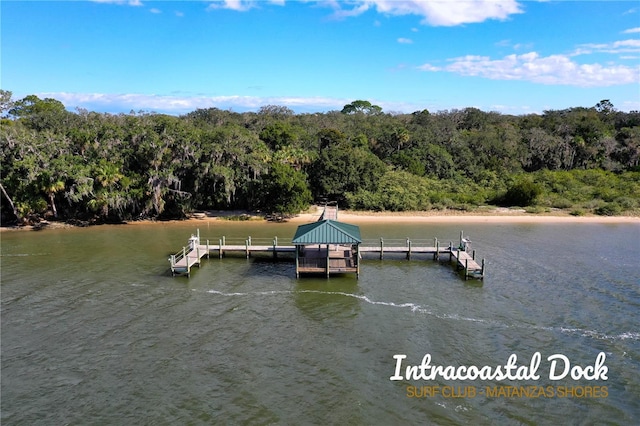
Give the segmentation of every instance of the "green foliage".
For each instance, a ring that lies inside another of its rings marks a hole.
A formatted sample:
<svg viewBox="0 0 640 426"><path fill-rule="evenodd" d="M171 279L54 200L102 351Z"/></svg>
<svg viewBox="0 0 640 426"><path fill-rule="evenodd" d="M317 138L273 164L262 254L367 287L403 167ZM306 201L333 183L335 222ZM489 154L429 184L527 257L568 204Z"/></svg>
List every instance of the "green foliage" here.
<svg viewBox="0 0 640 426"><path fill-rule="evenodd" d="M380 176L384 174L386 167L382 161L367 149L351 146L346 140L332 145L322 150L310 170L310 180L315 196L324 196L337 201L344 201L346 192L356 192L360 190L374 191L377 187Z"/></svg>
<svg viewBox="0 0 640 426"><path fill-rule="evenodd" d="M347 193L346 200L350 208L364 210L387 211L414 211L447 208L468 210L485 202L487 193L471 181L463 177L459 177L455 180L447 181L416 176L405 171L389 171L381 177L377 190L362 190Z"/></svg>
<svg viewBox="0 0 640 426"><path fill-rule="evenodd" d="M520 179L510 185L506 192L500 201L501 204L511 206L530 206L534 204L537 198L542 192L541 186L528 179Z"/></svg>
<svg viewBox="0 0 640 426"><path fill-rule="evenodd" d="M264 106L257 112L238 113L211 108L197 110L180 117L152 113L104 114L82 110L68 112L60 101L32 95L13 101L11 92L2 89L0 93L0 181L2 189L2 223L50 217L104 222L151 217L183 217L194 209L263 209L284 214L301 210L313 199L328 197L347 207L376 210L471 209L492 202L533 207L531 212L562 208L577 214L640 214L640 112L621 112L605 99L592 108L574 108L516 117L471 109L391 115L367 101L354 101L341 110L315 114L296 114L285 106Z"/></svg>
<svg viewBox="0 0 640 426"><path fill-rule="evenodd" d="M269 173L264 176L259 186L259 191L261 195L260 208L269 213L278 213L286 215L294 214L307 209L312 201L312 197L304 174L288 165L272 162Z"/></svg>
<svg viewBox="0 0 640 426"><path fill-rule="evenodd" d="M13 108L14 103L12 99L12 92L0 88L0 117L5 118L7 113Z"/></svg>
<svg viewBox="0 0 640 426"><path fill-rule="evenodd" d="M361 100L356 100L344 106L341 112L344 114L355 114L359 113L364 114L379 114L382 112L382 108L376 105L372 105L369 101Z"/></svg>
<svg viewBox="0 0 640 426"><path fill-rule="evenodd" d="M598 215L605 216L613 216L621 214L622 210L622 208L618 205L614 203L608 203L604 205L595 209L595 213Z"/></svg>
<svg viewBox="0 0 640 426"><path fill-rule="evenodd" d="M431 208L431 204L429 200L429 189L425 180L406 172L401 172L389 171L383 175L376 191L361 190L355 193L349 193L347 196L348 204L354 208L365 210L390 211L417 210L427 210Z"/></svg>
<svg viewBox="0 0 640 426"><path fill-rule="evenodd" d="M283 122L276 122L266 126L260 133L259 137L263 141L271 148L274 150L278 150L292 145L298 138L297 131L290 124Z"/></svg>

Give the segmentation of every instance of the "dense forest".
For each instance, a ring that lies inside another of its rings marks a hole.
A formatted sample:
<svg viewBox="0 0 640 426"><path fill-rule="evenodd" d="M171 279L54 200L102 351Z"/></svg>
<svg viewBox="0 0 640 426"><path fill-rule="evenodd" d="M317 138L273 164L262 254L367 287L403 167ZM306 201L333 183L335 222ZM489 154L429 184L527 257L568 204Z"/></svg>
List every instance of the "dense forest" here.
<svg viewBox="0 0 640 426"><path fill-rule="evenodd" d="M357 100L338 111L298 115L285 106L264 106L257 112L239 113L215 108L199 109L179 117L151 112L105 114L80 109L70 113L60 101L31 95L15 101L11 92L2 90L1 95L2 126L0 131L2 223L29 223L43 218L87 222L115 222L145 218L180 218L197 209L240 209L285 215L305 210L313 201L332 200L344 208L381 211L447 209L472 210L488 205L521 206L532 213L563 209L573 214L636 215L640 212L640 112L620 112L606 99L590 108L580 107L516 116L470 108L432 112L425 110L408 114L388 113L367 101Z"/></svg>

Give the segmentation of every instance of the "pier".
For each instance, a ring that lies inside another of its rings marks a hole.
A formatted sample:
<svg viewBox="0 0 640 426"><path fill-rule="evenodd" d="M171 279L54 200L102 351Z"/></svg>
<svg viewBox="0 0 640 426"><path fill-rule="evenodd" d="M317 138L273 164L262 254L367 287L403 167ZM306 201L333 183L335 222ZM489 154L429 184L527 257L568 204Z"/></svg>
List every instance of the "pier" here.
<svg viewBox="0 0 640 426"><path fill-rule="evenodd" d="M217 239L201 239L199 230L189 238L187 246L169 257L170 266L172 275L190 275L192 267L199 266L203 257L217 256L221 260L226 253L235 253L249 258L256 253L268 254L275 258L280 254L296 255L296 277L303 273L325 274L328 276L332 273L360 273L360 263L363 254L372 254L382 260L387 255L403 256L408 260L431 258L436 261L443 259L455 264L457 270L462 271L465 279L483 279L485 268L484 258L479 264L476 260L475 251L470 249L470 241L460 232L459 244L455 245L450 241L443 245L437 238L429 239L382 239L354 241L347 241L335 243L315 243L310 240L304 242L304 237L310 233L303 226L293 239L286 239L275 237L271 239L255 239L250 236L243 240L228 240L224 236ZM332 220L319 220L331 224Z"/></svg>

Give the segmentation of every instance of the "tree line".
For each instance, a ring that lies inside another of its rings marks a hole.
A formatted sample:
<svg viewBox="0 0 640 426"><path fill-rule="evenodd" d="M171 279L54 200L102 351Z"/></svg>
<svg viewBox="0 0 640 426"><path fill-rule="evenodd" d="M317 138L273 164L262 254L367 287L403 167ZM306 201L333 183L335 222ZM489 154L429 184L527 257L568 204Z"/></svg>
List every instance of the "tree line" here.
<svg viewBox="0 0 640 426"><path fill-rule="evenodd" d="M2 223L25 223L47 218L96 222L116 222L146 218L179 218L199 209L240 209L287 215L304 210L314 201L333 200L345 208L380 210L476 209L484 205L526 206L534 211L556 208L569 209L575 214L636 214L640 206L640 112L620 112L606 99L589 108L580 107L516 116L470 108L432 112L425 110L408 114L386 113L368 101L356 100L339 111L298 115L285 106L264 106L257 111L240 113L214 108L201 109L179 116L145 112L122 114L99 113L81 109L71 112L58 100L31 95L15 101L11 92L1 90L2 124L0 128Z"/></svg>

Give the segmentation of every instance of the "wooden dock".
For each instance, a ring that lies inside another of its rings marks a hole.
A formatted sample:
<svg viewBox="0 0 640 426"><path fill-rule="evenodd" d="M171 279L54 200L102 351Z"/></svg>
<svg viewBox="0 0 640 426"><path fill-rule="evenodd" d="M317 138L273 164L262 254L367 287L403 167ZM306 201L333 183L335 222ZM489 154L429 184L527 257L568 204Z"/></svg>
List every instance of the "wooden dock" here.
<svg viewBox="0 0 640 426"><path fill-rule="evenodd" d="M468 241L460 233L460 243L455 247L452 242L442 246L437 238L429 240L393 239L365 240L358 248L360 257L364 254L376 254L381 260L386 255L401 255L410 260L417 255L430 256L435 260L441 260L443 256L448 256L448 262L455 262L457 270L463 270L465 278L483 279L485 263L483 258L481 265L475 259L475 251L468 251L470 246ZM206 256L208 258L213 254L222 259L225 253L243 254L249 259L253 253L265 253L277 258L278 254L296 254L297 247L291 244L291 240L285 240L274 237L273 240L267 239L253 239L249 237L242 242L237 240L228 240L224 237L219 238L216 244L211 240L201 241L199 231L190 237L187 246L169 258L172 275L190 275L191 267L200 266L201 259ZM316 267L320 271L327 265L317 265L308 268ZM345 271L350 270L351 265L344 265ZM306 271L303 268L303 272L315 272L310 269Z"/></svg>

